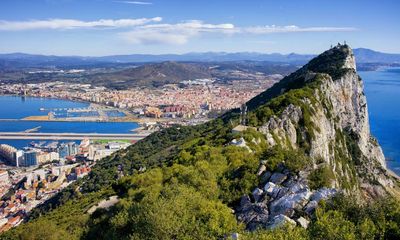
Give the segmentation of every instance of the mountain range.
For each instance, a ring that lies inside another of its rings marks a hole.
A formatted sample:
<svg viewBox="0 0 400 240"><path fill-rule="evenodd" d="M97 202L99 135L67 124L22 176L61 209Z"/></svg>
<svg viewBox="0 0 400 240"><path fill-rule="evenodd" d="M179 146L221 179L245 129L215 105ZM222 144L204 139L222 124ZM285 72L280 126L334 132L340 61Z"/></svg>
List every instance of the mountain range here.
<svg viewBox="0 0 400 240"><path fill-rule="evenodd" d="M245 61L243 60L256 61L283 62L303 65L316 55L310 54L298 54L294 53L288 54L273 53L271 54L251 52L225 53L227 52L206 52L204 53L170 54L153 55L149 54L114 55L110 56L94 57L66 56L52 56L18 53L0 54L0 66L22 66L26 67L53 66L63 67L72 66L88 66L97 64L124 63L137 63L152 62L175 61L194 61L209 62L232 61ZM354 53L359 63L400 63L400 54L383 53L363 48L354 49Z"/></svg>

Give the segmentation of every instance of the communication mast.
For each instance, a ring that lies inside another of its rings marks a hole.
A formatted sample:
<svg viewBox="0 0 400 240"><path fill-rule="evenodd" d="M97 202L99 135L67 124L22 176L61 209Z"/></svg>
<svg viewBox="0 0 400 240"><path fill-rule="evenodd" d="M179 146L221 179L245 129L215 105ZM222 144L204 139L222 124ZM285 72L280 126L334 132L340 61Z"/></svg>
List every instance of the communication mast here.
<svg viewBox="0 0 400 240"><path fill-rule="evenodd" d="M240 124L246 126L247 122L247 108L246 104L242 104L240 108L241 112L240 119Z"/></svg>

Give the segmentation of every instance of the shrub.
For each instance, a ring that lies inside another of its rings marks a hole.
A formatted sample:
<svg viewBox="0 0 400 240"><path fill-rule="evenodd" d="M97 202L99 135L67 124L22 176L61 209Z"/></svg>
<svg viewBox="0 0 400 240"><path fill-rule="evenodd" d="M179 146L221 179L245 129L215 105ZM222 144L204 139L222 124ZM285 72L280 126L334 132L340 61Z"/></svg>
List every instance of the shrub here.
<svg viewBox="0 0 400 240"><path fill-rule="evenodd" d="M284 164L290 171L295 172L299 172L299 171L304 169L305 168L311 163L311 159L302 152L300 151L295 151L291 150L293 151L286 151L285 154L285 160Z"/></svg>
<svg viewBox="0 0 400 240"><path fill-rule="evenodd" d="M323 187L330 187L331 185L332 180L334 179L334 175L333 172L328 166L324 165L324 166L318 168L313 171L309 176L308 181L309 179L309 184L311 189L317 189Z"/></svg>

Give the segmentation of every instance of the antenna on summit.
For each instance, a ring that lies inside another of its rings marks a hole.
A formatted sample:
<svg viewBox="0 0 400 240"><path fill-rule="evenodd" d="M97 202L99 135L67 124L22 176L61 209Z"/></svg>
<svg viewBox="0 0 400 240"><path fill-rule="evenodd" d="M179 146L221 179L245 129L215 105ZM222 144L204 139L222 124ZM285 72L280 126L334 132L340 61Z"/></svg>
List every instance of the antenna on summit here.
<svg viewBox="0 0 400 240"><path fill-rule="evenodd" d="M240 109L241 111L240 124L246 126L247 122L246 119L247 121L247 107L245 103L241 105Z"/></svg>

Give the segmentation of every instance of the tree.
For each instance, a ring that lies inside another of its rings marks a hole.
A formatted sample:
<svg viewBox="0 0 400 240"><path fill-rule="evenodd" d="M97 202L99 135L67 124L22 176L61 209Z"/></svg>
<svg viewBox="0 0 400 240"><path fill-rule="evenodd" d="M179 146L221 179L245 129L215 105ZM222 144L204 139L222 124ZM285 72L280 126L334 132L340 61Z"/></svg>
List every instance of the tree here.
<svg viewBox="0 0 400 240"><path fill-rule="evenodd" d="M345 219L342 213L338 211L332 210L326 211L326 212L322 209L317 209L316 214L316 220L311 224L309 232L312 239L331 240L351 240L356 239L355 229L356 229L353 223Z"/></svg>

